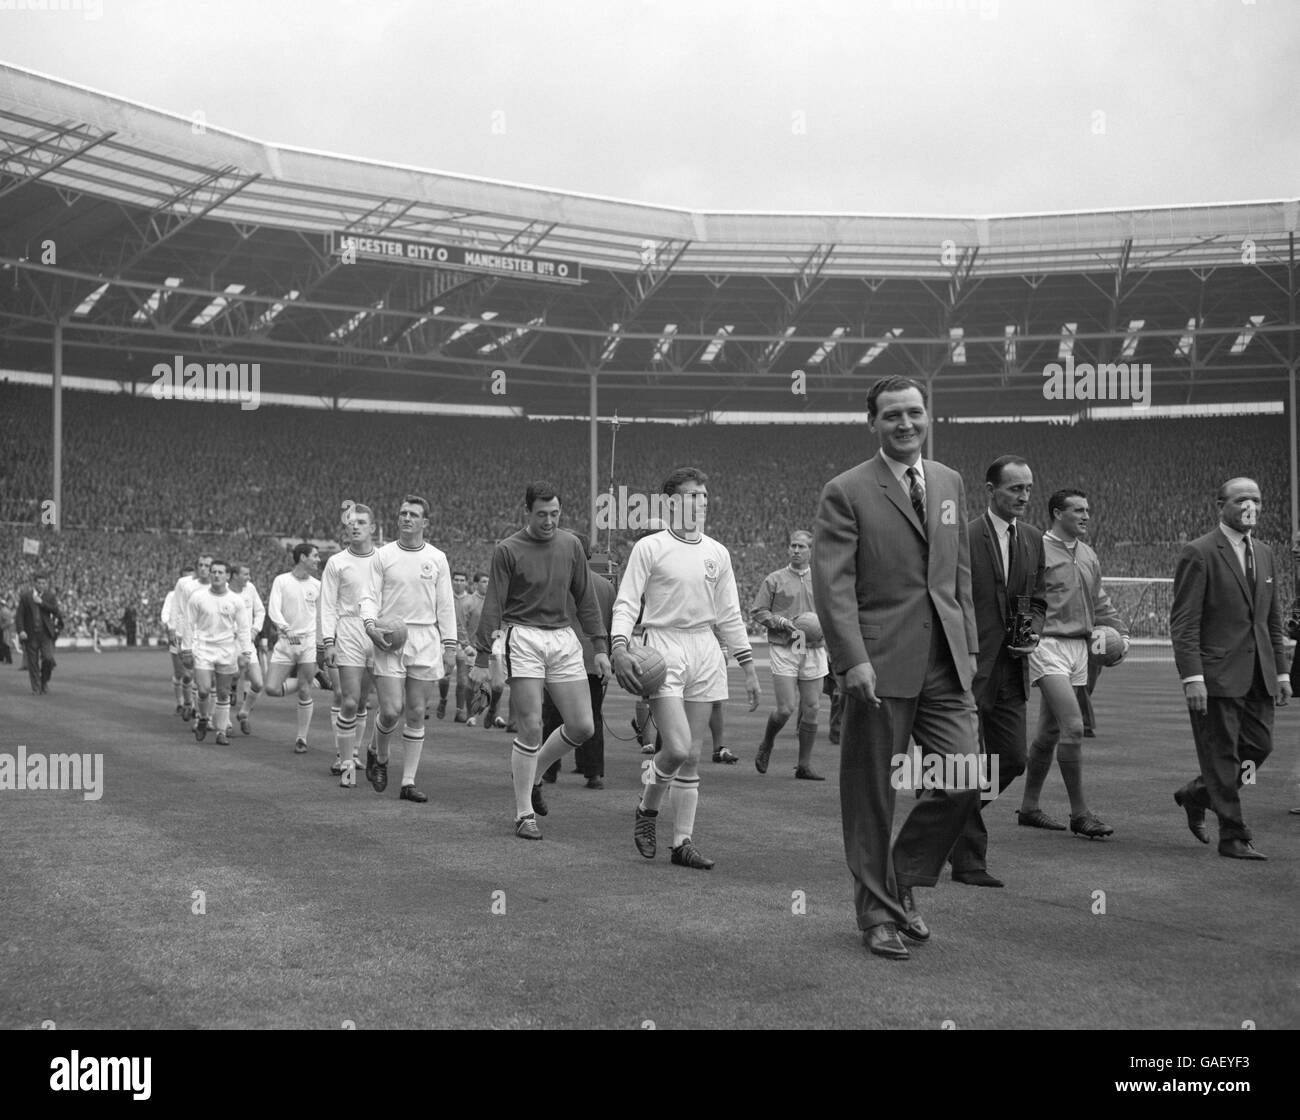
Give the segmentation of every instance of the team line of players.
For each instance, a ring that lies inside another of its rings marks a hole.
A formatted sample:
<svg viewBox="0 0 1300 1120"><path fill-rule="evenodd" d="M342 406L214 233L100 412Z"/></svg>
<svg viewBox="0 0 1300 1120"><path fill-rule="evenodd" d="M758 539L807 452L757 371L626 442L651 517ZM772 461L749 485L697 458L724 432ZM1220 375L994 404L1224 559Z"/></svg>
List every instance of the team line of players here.
<svg viewBox="0 0 1300 1120"><path fill-rule="evenodd" d="M398 510L398 540L376 547L374 513L365 505L344 502L342 538L348 547L330 558L319 580L317 549L306 543L294 547L294 569L275 578L265 610L244 566L213 558L205 571L182 576L164 604L163 617L172 638L173 683L179 715L194 716L197 740L215 727L218 743L229 743L233 700L241 698L235 717L244 733L258 695L285 696L291 678L297 676L298 734L294 750L305 753L319 638L324 669L337 671L335 726L340 785L353 787L364 750L365 776L378 793L387 788L391 741L402 726L402 800L428 801L415 784L434 687L456 676L458 713L470 692L489 692L495 702L508 681L515 736L511 753L516 836L541 840L537 817L548 814L539 775L595 732L587 668L574 620L587 638L594 675L644 694L633 642L658 652L666 669L665 681L649 698L663 744L647 770L634 821L634 842L642 857L655 858L658 816L671 790L674 864L700 869L713 867L691 840L699 795L699 746L715 703L729 698L722 642L743 670L750 711L759 704L759 684L728 550L703 532L707 511L707 476L695 468L680 468L665 481L670 526L636 542L615 597L599 594L580 539L560 529L561 499L553 485L533 482L524 493L525 527L497 544L482 596L454 588L446 555L426 540L430 504L418 495L406 495ZM262 679L254 638L268 617L278 634ZM542 740L544 691L561 714L561 726Z"/></svg>

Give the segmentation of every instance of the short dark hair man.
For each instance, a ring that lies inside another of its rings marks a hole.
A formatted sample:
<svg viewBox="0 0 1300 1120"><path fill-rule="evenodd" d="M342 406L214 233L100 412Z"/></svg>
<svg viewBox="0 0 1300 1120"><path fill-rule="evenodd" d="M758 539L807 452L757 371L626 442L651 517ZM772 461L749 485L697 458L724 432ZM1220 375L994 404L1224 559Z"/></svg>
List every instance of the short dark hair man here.
<svg viewBox="0 0 1300 1120"><path fill-rule="evenodd" d="M978 789L933 789L914 806L891 849L890 838L895 795L891 772L913 736L928 756L978 758L977 716L971 691L978 647L977 624L971 596L970 554L962 478L955 470L920 456L930 421L923 387L908 378L892 377L877 381L867 396L869 427L881 443L879 454L827 482L820 497L813 548L813 588L833 671L842 676L846 698L841 740L840 790L846 857L854 879L857 923L872 954L897 960L910 956L898 933L922 942L931 935L913 904L913 888L933 885L979 794Z"/></svg>
<svg viewBox="0 0 1300 1120"><path fill-rule="evenodd" d="M1000 457L987 469L985 487L988 503L985 513L969 523L972 595L978 630L979 654L972 690L977 706L984 755L997 759L998 795L1026 769L1027 707L1030 686L1027 657L1038 642L1045 618L1044 556L1041 531L1023 521L1033 489L1033 473L1025 459L1009 455ZM977 801L950 856L953 880L971 885L1001 888L1003 883L987 871L988 833ZM1017 634L1017 605L1021 598L1028 598L1031 635Z"/></svg>
<svg viewBox="0 0 1300 1120"><path fill-rule="evenodd" d="M1176 665L1190 715L1200 774L1174 793L1175 802L1186 811L1189 828L1201 843L1210 843L1204 815L1209 808L1219 819L1219 854L1228 858L1264 860L1243 820L1239 793L1246 765L1257 769L1271 753L1274 707L1287 704L1292 688L1285 671L1280 604L1271 549L1252 537L1263 505L1259 485L1247 477L1225 481L1218 494L1219 526L1184 547L1175 569L1171 632Z"/></svg>

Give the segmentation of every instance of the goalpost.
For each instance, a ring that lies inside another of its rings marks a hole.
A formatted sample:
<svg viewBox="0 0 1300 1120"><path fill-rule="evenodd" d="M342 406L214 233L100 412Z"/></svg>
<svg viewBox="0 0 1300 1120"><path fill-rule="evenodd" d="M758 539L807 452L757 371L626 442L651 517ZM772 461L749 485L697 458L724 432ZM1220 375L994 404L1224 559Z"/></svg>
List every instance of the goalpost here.
<svg viewBox="0 0 1300 1120"><path fill-rule="evenodd" d="M1129 629L1132 643L1127 660L1131 662L1173 663L1173 652L1169 631L1170 611L1173 599L1173 579L1169 577L1102 577L1102 585Z"/></svg>

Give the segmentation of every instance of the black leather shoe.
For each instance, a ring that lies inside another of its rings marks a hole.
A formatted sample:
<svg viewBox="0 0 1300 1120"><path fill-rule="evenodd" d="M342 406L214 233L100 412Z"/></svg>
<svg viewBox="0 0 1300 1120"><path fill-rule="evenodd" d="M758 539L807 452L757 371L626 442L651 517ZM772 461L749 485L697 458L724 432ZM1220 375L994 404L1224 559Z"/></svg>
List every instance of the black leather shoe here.
<svg viewBox="0 0 1300 1120"><path fill-rule="evenodd" d="M930 938L930 932L923 919L916 910L911 888L899 888L899 900L907 916L907 924L898 927L898 932L913 941L924 942Z"/></svg>
<svg viewBox="0 0 1300 1120"><path fill-rule="evenodd" d="M896 926L892 923L882 923L863 932L863 943L872 954L891 960L907 960L911 954L899 937Z"/></svg>
<svg viewBox="0 0 1300 1120"><path fill-rule="evenodd" d="M1051 818L1039 808L1031 811L1016 810L1017 823L1022 826L1057 831L1066 831L1066 826Z"/></svg>
<svg viewBox="0 0 1300 1120"><path fill-rule="evenodd" d="M974 870L960 871L954 870L952 874L953 881L967 885L995 888L1004 888L1004 883L983 869L972 869Z"/></svg>
<svg viewBox="0 0 1300 1120"><path fill-rule="evenodd" d="M1186 814L1188 828L1196 839L1203 844L1210 844L1210 838L1205 821L1206 811L1202 808L1198 808L1185 799L1181 790L1174 792L1174 800L1179 807L1183 808Z"/></svg>
<svg viewBox="0 0 1300 1120"><path fill-rule="evenodd" d="M428 796L413 785L402 785L398 798L416 803L424 803L428 801Z"/></svg>
<svg viewBox="0 0 1300 1120"><path fill-rule="evenodd" d="M771 748L760 745L755 757L755 767L758 773L765 774L768 770L771 752Z"/></svg>
<svg viewBox="0 0 1300 1120"><path fill-rule="evenodd" d="M1266 861L1268 857L1255 849L1252 842L1248 840L1236 839L1224 840L1220 839L1218 848L1219 854L1225 857L1245 860Z"/></svg>
<svg viewBox="0 0 1300 1120"><path fill-rule="evenodd" d="M814 771L808 766L801 766L796 768L795 774L796 779L816 781L825 781L824 777Z"/></svg>

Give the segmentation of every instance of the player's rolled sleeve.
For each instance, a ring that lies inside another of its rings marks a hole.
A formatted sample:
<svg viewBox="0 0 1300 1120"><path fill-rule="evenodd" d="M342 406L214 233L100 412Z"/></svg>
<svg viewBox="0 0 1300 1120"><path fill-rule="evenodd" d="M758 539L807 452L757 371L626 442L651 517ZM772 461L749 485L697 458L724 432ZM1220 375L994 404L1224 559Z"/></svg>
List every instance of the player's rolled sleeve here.
<svg viewBox="0 0 1300 1120"><path fill-rule="evenodd" d="M358 609L363 622L367 625L379 619L382 605L381 598L384 579L384 571L378 548L370 560L370 579L367 587L363 589L359 599Z"/></svg>
<svg viewBox="0 0 1300 1120"><path fill-rule="evenodd" d="M774 629L774 613L773 608L775 600L776 589L773 577L770 573L764 579L755 595L751 610L751 617L756 625L760 625L768 629Z"/></svg>
<svg viewBox="0 0 1300 1120"><path fill-rule="evenodd" d="M235 625L237 644L237 649L241 651L246 649L252 644L251 631L251 618L247 604L241 598L236 601L235 618Z"/></svg>
<svg viewBox="0 0 1300 1120"><path fill-rule="evenodd" d="M641 608L641 604L649 574L648 553L644 546L649 537L633 546L624 575L620 583L613 611L611 629L611 645L628 644Z"/></svg>
<svg viewBox="0 0 1300 1120"><path fill-rule="evenodd" d="M728 555L718 577L714 592L714 604L718 630L728 648L734 655L738 664L747 665L753 661L752 651L739 604L739 597L733 569Z"/></svg>
<svg viewBox="0 0 1300 1120"><path fill-rule="evenodd" d="M284 615L283 609L282 586L282 580L278 576L272 583L267 606L267 612L277 632L282 635L290 634L290 629Z"/></svg>
<svg viewBox="0 0 1300 1120"><path fill-rule="evenodd" d="M454 596L449 566L444 562L439 562L435 585L437 623L443 646L455 649L458 643Z"/></svg>
<svg viewBox="0 0 1300 1120"><path fill-rule="evenodd" d="M601 614L584 549L575 536L573 574L569 591L573 602L577 607L577 612L583 631L590 640L595 653L607 652L609 636Z"/></svg>

